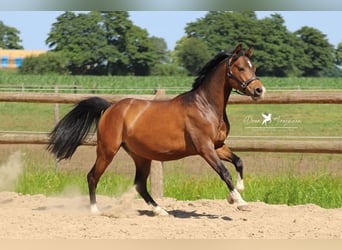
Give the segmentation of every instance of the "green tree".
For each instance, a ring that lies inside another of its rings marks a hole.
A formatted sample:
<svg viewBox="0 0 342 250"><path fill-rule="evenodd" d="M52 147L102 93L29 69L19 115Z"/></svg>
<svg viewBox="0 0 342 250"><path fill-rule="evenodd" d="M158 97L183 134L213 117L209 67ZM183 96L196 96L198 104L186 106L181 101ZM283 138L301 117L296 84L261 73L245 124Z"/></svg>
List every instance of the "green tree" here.
<svg viewBox="0 0 342 250"><path fill-rule="evenodd" d="M19 44L22 42L19 36L20 32L16 28L5 25L1 20L0 23L0 48L5 49L23 49L23 46Z"/></svg>
<svg viewBox="0 0 342 250"><path fill-rule="evenodd" d="M82 14L77 15L72 12L66 12L58 17L56 23L54 23L46 42L53 51L59 52L63 52L69 61L69 69L74 74L81 74L90 73L99 65L103 62L103 57L101 57L101 50L105 45L105 40L98 26L99 21L102 19L98 12L91 12L88 14Z"/></svg>
<svg viewBox="0 0 342 250"><path fill-rule="evenodd" d="M332 45L328 41L325 35L315 28L305 26L295 32L296 36L300 38L303 42L305 56L308 58L307 63L302 65L303 73L304 76L319 76L320 71L324 69L328 69L333 67L334 57L334 49Z"/></svg>
<svg viewBox="0 0 342 250"><path fill-rule="evenodd" d="M152 47L155 51L157 58L157 63L163 64L165 63L169 63L170 61L169 54L167 49L167 45L166 41L162 38L161 38L153 36L149 38L152 45Z"/></svg>
<svg viewBox="0 0 342 250"><path fill-rule="evenodd" d="M150 74L151 68L160 60L163 52L160 47L155 47L153 41L159 38L150 38L147 31L133 24L129 19L128 12L122 11L110 11L101 13L103 20L102 30L104 31L108 45L103 50L106 57L108 72L112 74L122 74L145 75Z"/></svg>
<svg viewBox="0 0 342 250"><path fill-rule="evenodd" d="M236 46L236 44L241 43L247 46L254 46L255 50L255 54L253 57L253 61L257 68L258 75L282 76L297 75L301 75L301 69L298 65L305 63L304 50L302 49L302 41L293 34L287 30L284 20L281 15L275 14L263 19L258 20L254 11L233 12L223 11L211 11L204 17L199 19L195 22L189 23L185 29L188 36L197 38L205 42L208 46L211 53L213 54L223 50L230 50Z"/></svg>
<svg viewBox="0 0 342 250"><path fill-rule="evenodd" d="M248 45L255 45L258 41L258 27L255 13L251 11L246 12L214 11L209 11L203 18L197 19L197 21L189 23L185 29L187 36L197 38L204 41L207 44L211 54L215 54L223 50L230 50L236 47L237 44L242 43Z"/></svg>
<svg viewBox="0 0 342 250"><path fill-rule="evenodd" d="M156 64L158 60L158 56L157 52L153 47L152 40L148 37L148 33L145 29L141 29L140 27L133 25L130 30L131 31L127 34L126 41L126 53L129 60L128 68L131 73L135 75L147 75L150 73L150 69Z"/></svg>
<svg viewBox="0 0 342 250"><path fill-rule="evenodd" d="M204 41L194 37L184 37L178 41L176 46L175 51L179 64L180 65L187 69L190 75L196 75L206 62L210 59L211 55L210 51L207 44Z"/></svg>
<svg viewBox="0 0 342 250"><path fill-rule="evenodd" d="M122 11L111 11L101 12L94 11L87 13L82 13L77 15L72 12L66 12L59 16L53 26L46 42L53 51L63 51L70 63L69 67L72 73L77 74L94 74L123 75L128 74L141 75L145 75L149 74L151 68L156 64L158 59L157 52L154 48L146 30L134 25L129 19L128 12Z"/></svg>
<svg viewBox="0 0 342 250"><path fill-rule="evenodd" d="M304 53L302 41L298 38L286 28L284 20L280 14L274 14L269 17L267 17L258 21L258 41L255 46L255 62L258 71L258 75L278 76L282 77L287 76L296 76L302 74L300 66L301 65L306 63Z"/></svg>
<svg viewBox="0 0 342 250"><path fill-rule="evenodd" d="M335 64L339 66L342 66L342 42L340 43L339 43L336 50L335 51Z"/></svg>
<svg viewBox="0 0 342 250"><path fill-rule="evenodd" d="M127 74L128 69L129 59L126 52L127 34L133 25L129 18L128 12L122 11L110 11L108 12L101 12L102 20L100 24L101 30L103 32L104 38L106 44L102 47L101 51L106 63L103 65L106 69L106 74L111 75L116 75Z"/></svg>
<svg viewBox="0 0 342 250"><path fill-rule="evenodd" d="M308 27L304 27L294 33L289 31L285 25L284 20L280 14L274 14L269 17L258 20L254 12L250 11L239 12L233 11L212 11L207 13L204 17L188 24L185 29L186 33L188 37L194 37L206 43L211 54L217 53L222 50L229 50L234 47L239 43L249 46L254 45L255 49L253 61L257 68L257 75L280 76L318 76L321 70L332 68L334 62L339 64L341 61L340 50L335 51L321 32L313 28Z"/></svg>

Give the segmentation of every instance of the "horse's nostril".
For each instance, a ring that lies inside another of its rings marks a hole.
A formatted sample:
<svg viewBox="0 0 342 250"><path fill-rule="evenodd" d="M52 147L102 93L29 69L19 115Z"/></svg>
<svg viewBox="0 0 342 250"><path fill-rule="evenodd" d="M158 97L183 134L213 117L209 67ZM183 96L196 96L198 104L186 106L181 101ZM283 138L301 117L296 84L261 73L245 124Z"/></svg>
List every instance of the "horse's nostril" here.
<svg viewBox="0 0 342 250"><path fill-rule="evenodd" d="M259 96L262 95L263 91L263 90L264 89L259 87L255 89L255 94Z"/></svg>

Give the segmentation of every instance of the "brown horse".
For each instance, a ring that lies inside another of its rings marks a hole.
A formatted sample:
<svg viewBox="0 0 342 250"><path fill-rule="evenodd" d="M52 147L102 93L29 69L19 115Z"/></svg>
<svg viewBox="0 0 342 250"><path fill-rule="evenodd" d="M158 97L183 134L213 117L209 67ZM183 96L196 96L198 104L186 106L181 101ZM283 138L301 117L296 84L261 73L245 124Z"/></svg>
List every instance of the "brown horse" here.
<svg viewBox="0 0 342 250"><path fill-rule="evenodd" d="M89 193L92 212L98 212L96 204L96 186L101 176L121 146L131 156L135 163L136 168L135 183L137 191L156 214L168 214L165 210L159 207L147 191L146 184L150 172L151 160L166 161L179 159L191 155L200 155L214 169L227 185L230 192L228 199L229 203L237 202L238 208L243 209L247 207L247 203L242 199L240 193L243 189L243 168L242 161L224 143L229 131L229 124L226 112L226 107L230 93L234 89L256 100L264 96L265 90L259 79L255 76L255 69L250 60L253 48L243 51L240 43L231 54L221 53L216 56L203 67L195 81L191 90L170 100L163 100L153 101L134 99L124 99L114 104L97 97L87 99L82 101L59 122L51 133L48 149L55 154L59 160L71 157L77 148L84 140L93 124L97 124L97 159L87 177L89 188ZM238 173L236 188L234 187L230 173L220 160L231 162L235 167Z"/></svg>

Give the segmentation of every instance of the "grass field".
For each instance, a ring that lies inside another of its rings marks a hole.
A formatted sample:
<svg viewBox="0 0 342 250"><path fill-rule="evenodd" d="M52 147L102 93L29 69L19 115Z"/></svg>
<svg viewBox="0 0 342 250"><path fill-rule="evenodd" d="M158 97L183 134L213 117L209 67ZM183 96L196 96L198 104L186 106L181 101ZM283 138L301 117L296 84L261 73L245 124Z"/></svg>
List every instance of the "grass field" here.
<svg viewBox="0 0 342 250"><path fill-rule="evenodd" d="M248 173L245 177L246 188L243 197L248 201L263 201L270 204L284 204L293 205L311 203L319 205L326 208L334 208L342 206L342 175L337 175L331 172L326 168L320 168L310 172L299 174L297 169L290 163L277 172L265 174L258 174ZM35 161L27 160L22 172L13 189L17 192L25 194L36 194L55 195L75 193L86 195L88 192L86 178L86 172L78 170L62 171L58 171L52 166L48 167ZM212 172L204 172L200 174L191 173L182 166L167 169L164 174L164 196L171 197L181 200L212 199L225 199L227 195L227 188L217 175ZM97 193L102 195L115 196L121 195L131 187L133 179L132 174L128 175L115 173L109 170L101 179L97 189Z"/></svg>
<svg viewBox="0 0 342 250"><path fill-rule="evenodd" d="M340 105L332 104L313 104L277 105L257 104L255 105L227 105L227 111L231 125L230 135L233 136L330 136L342 136L342 129L340 125L341 118L340 111ZM2 102L0 105L1 114L0 131L31 131L46 132L51 131L54 125L54 104L22 103L10 103ZM274 120L270 126L261 126L262 120L262 113L271 113ZM60 118L71 109L73 105L60 105ZM276 118L289 122L283 123L277 122Z"/></svg>
<svg viewBox="0 0 342 250"><path fill-rule="evenodd" d="M246 173L245 180L246 190L243 195L247 201L261 200L270 203L298 204L309 203L314 203L324 207L342 207L342 182L341 155L330 155L258 153L239 153L246 166ZM265 105L257 104L255 105L228 105L227 110L231 125L230 136L256 136L342 136L341 117L341 105L327 104ZM0 91L4 90L3 86L24 84L25 88L32 85L42 86L65 85L75 85L79 87L91 88L96 84L96 89L107 88L113 89L109 93L132 93L149 93L155 88L165 88L172 93L182 92L191 87L194 77L101 77L59 76L19 76L14 73L0 72ZM24 158L24 168L16 184L12 189L18 192L33 194L40 193L49 195L62 193L70 187L77 187L83 195L87 193L87 186L85 176L89 169L83 170L71 169L67 171L56 170L53 159L46 160L41 157L39 151L30 152L26 147L17 146L27 154ZM180 161L167 164L164 171L164 196L190 200L202 198L217 199L224 199L227 195L227 189L224 184L214 172L207 166L202 170L198 170L191 167L192 163L188 161ZM0 103L1 116L0 131L33 131L46 132L51 131L54 125L54 104L6 103ZM297 90L342 89L342 79L332 78L262 78L264 85L271 91L279 88ZM98 189L98 194L119 195L131 186L133 180L132 175L115 171L108 171L101 180ZM275 119L271 127L261 127L262 113L271 113L274 118L288 122L280 123ZM0 152L0 164L4 163L16 146L10 146L11 150ZM72 105L60 105L60 115L62 116L71 109ZM235 177L234 169L228 166ZM36 89L33 91L46 91Z"/></svg>
<svg viewBox="0 0 342 250"><path fill-rule="evenodd" d="M48 91L44 88L49 88L52 93L54 85L64 86L76 86L79 93L90 92L95 85L98 93L127 93L150 94L153 89L158 88L164 88L170 94L175 94L183 92L190 89L195 77L172 76L168 77L162 76L151 76L147 77L131 76L115 76L111 77L103 76L70 76L48 75L20 75L15 72L7 71L0 71L0 90L6 88L10 90L15 90L9 86L15 87L19 92L23 85L28 90L32 85L37 86L33 89L36 91ZM277 90L296 90L329 89L342 89L342 78L296 78L298 77L288 78L262 77L261 80L266 88L270 91ZM75 90L72 88L67 91L71 92ZM82 90L83 87L87 90Z"/></svg>

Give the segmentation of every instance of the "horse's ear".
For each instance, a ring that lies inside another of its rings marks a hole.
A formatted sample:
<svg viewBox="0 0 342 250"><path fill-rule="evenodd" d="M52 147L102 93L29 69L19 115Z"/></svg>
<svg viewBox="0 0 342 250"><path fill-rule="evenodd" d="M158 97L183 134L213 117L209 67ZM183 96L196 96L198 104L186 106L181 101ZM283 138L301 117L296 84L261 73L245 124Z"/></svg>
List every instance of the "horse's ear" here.
<svg viewBox="0 0 342 250"><path fill-rule="evenodd" d="M242 48L242 44L240 42L240 45L239 43L235 49L232 54L235 55L239 54L241 52Z"/></svg>
<svg viewBox="0 0 342 250"><path fill-rule="evenodd" d="M252 45L250 48L249 46L249 48L245 53L245 54L249 59L251 57L253 53L253 49L254 49Z"/></svg>

